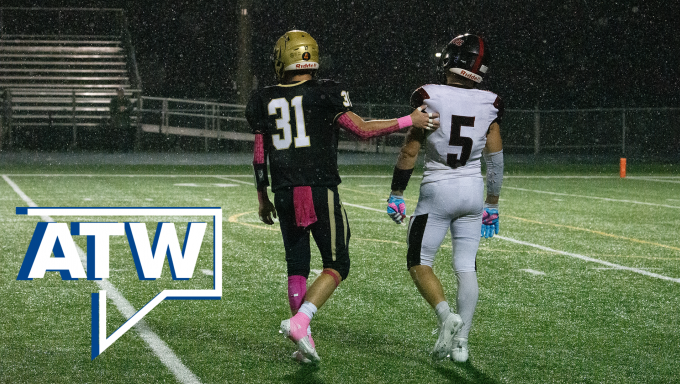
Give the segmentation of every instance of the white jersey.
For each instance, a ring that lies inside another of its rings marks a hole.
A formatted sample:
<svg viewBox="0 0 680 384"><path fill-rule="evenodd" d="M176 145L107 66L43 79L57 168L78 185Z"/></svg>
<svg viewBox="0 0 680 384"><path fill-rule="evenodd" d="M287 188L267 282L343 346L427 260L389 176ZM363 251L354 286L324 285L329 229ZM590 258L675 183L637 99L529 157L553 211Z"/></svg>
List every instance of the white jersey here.
<svg viewBox="0 0 680 384"><path fill-rule="evenodd" d="M427 138L425 145L425 167L422 184L447 179L465 177L476 177L481 178L481 162L482 152L486 143L486 138L490 125L502 116L503 108L501 99L494 93L481 90L460 88L448 85L428 84L418 89L412 96L411 104L417 106L424 104L428 105L426 111L439 113L440 127Z"/></svg>

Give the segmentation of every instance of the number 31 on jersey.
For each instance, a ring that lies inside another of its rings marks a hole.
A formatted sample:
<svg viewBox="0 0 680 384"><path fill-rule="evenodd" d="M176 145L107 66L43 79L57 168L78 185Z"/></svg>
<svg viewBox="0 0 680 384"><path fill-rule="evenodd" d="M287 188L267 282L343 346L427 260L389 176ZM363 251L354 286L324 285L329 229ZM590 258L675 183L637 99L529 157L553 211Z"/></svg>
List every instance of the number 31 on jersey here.
<svg viewBox="0 0 680 384"><path fill-rule="evenodd" d="M310 139L306 132L304 113L302 106L302 96L295 96L289 104L286 98L279 98L271 100L268 106L269 115L278 115L281 117L276 120L277 129L281 130L281 133L272 135L273 145L278 150L288 149L292 142L292 128L290 122L290 116L291 104L294 109L296 129L297 136L295 138L295 147L310 147Z"/></svg>
<svg viewBox="0 0 680 384"><path fill-rule="evenodd" d="M290 102L285 98L279 98L271 100L268 105L268 109L269 115L281 116L276 121L277 130L281 130L280 133L272 135L272 140L274 147L278 150L283 150L288 149L293 142L292 129L290 122L291 116L291 105L294 110L296 131L294 143L296 148L307 147L311 146L310 138L307 134L305 125L304 112L302 105L303 96L295 96ZM349 98L349 93L343 90L341 93L344 107L351 107L352 104Z"/></svg>

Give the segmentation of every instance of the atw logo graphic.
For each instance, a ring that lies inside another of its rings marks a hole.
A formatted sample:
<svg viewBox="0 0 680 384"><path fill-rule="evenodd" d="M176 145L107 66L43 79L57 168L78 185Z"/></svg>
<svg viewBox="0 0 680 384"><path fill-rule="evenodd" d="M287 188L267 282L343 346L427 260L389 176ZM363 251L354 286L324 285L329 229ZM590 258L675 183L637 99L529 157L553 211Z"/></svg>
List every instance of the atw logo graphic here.
<svg viewBox="0 0 680 384"><path fill-rule="evenodd" d="M16 280L30 280L44 277L46 272L58 272L63 280L81 279L98 280L109 278L109 245L111 236L127 236L139 280L154 280L160 277L166 257L174 280L187 280L192 278L208 226L207 222L189 222L181 249L174 222L157 222L153 244L149 239L146 223L137 222L71 222L70 229L66 222L38 222ZM108 216L129 217L183 217L205 217L213 222L213 289L163 290L108 337L106 330L106 290L91 294L92 331L91 336L91 359L95 358L110 346L154 308L164 300L189 300L220 299L222 295L222 216L220 208L35 208L16 207L16 214L21 215L52 217L78 217L91 216L99 218ZM84 268L73 236L83 236L87 237L86 264Z"/></svg>

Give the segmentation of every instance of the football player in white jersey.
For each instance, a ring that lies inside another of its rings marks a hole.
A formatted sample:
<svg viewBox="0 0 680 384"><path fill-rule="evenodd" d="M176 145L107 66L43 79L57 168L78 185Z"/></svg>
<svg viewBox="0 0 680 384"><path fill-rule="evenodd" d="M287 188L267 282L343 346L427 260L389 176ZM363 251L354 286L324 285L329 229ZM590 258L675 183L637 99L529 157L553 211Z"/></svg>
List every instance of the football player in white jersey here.
<svg viewBox="0 0 680 384"><path fill-rule="evenodd" d="M430 84L415 90L410 103L416 106L426 104L428 111L439 113L440 128L428 135L422 130L410 130L402 147L394 172L387 212L398 224L406 217L403 193L413 169L421 145L425 145L425 167L417 206L409 222L408 237L407 266L411 276L420 293L433 308L438 318L439 336L433 351L433 359L440 360L449 356L454 362L468 361L468 338L478 297L478 286L476 272L476 256L481 236L490 237L498 233L498 204L503 173L503 156L499 122L503 113L503 103L495 93L475 89L487 72L488 51L482 37L466 34L454 38L444 49L440 58L439 67L444 85ZM456 305L459 315L451 311L440 281L432 270L435 255L449 228L452 234L453 259L452 264L457 277L457 296ZM483 202L484 184L480 169L483 156L487 166L487 197Z"/></svg>

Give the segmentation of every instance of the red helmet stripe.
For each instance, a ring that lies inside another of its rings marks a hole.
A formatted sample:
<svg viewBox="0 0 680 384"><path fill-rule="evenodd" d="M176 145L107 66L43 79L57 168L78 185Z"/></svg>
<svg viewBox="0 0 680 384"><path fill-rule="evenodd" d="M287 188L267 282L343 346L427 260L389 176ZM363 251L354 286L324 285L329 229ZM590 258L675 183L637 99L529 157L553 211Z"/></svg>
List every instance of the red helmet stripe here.
<svg viewBox="0 0 680 384"><path fill-rule="evenodd" d="M479 52L474 64L472 68L471 67L471 72L478 74L479 68L481 67L481 63L484 55L484 43L482 38L478 36L479 48Z"/></svg>

